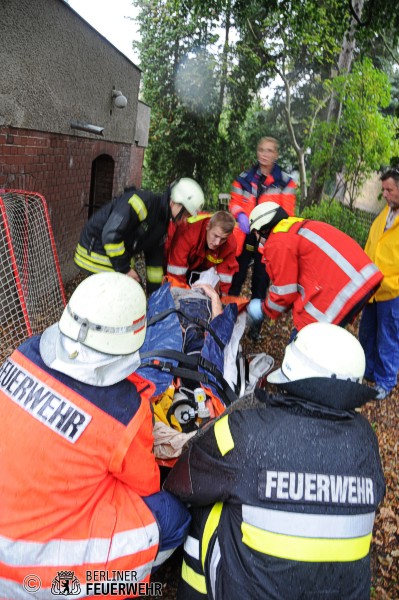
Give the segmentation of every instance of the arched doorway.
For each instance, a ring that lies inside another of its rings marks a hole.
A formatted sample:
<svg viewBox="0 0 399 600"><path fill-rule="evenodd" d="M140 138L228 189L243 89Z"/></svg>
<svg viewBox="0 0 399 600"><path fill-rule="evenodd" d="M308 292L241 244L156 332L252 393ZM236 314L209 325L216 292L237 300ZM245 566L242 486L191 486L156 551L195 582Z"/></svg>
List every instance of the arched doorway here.
<svg viewBox="0 0 399 600"><path fill-rule="evenodd" d="M105 204L111 201L112 197L113 182L115 163L112 157L103 153L92 162L91 179L90 192L88 208L88 219L100 208Z"/></svg>

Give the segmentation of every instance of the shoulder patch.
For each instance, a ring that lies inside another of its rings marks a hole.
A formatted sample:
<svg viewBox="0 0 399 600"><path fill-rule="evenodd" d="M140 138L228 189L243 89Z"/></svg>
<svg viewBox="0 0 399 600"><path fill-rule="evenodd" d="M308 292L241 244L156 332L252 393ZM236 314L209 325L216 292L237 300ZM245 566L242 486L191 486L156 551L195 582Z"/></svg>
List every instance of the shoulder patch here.
<svg viewBox="0 0 399 600"><path fill-rule="evenodd" d="M303 218L295 217L288 217L288 218L281 221L274 227L272 231L273 233L284 232L288 232L289 230L295 223L300 222L304 220Z"/></svg>

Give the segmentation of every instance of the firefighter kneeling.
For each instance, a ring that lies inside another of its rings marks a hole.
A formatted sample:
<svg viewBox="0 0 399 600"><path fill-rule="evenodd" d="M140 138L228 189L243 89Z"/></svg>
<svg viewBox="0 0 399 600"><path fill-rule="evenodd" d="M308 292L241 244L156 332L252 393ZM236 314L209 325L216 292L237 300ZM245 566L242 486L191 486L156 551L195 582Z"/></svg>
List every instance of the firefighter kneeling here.
<svg viewBox="0 0 399 600"><path fill-rule="evenodd" d="M385 486L376 437L368 421L354 410L375 397L375 391L361 383L365 367L364 353L357 339L344 329L328 323L313 323L303 328L286 349L282 367L268 376L268 381L278 386L280 393L274 396L258 389L257 398L243 398L192 440L189 449L179 460L163 486L192 506L192 526L184 548L184 559L178 599L249 600L298 600L303 598L341 600L364 600L370 597L370 545L376 508L383 498Z"/></svg>
<svg viewBox="0 0 399 600"><path fill-rule="evenodd" d="M105 573L106 584L115 587L114 599L142 595L141 583L148 583L153 566L164 561L185 538L190 518L183 504L167 492L160 492L160 476L153 452L152 416L149 401L154 389L153 384L134 373L140 362L138 350L143 343L146 330L146 300L141 286L131 278L119 273L101 273L86 279L75 290L59 322L23 343L0 368L0 437L2 446L0 452L0 597L13 600L27 598L32 591L41 598L51 598L53 593L66 594L73 582L73 593L89 596L96 573Z"/></svg>

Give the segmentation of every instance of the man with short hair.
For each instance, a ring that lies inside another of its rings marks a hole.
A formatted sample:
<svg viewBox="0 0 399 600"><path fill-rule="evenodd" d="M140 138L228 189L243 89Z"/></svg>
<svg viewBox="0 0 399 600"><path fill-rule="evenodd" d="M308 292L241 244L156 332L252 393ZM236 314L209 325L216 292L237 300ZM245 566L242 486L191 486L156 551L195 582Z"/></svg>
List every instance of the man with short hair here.
<svg viewBox="0 0 399 600"><path fill-rule="evenodd" d="M101 272L114 271L125 273L140 283L140 278L134 266L134 257L143 251L146 265L147 285L146 289L148 296L161 285L163 276L164 247L170 221L178 222L191 215L195 215L202 210L204 203L203 191L197 182L189 178L182 178L169 187L165 194L155 194L149 191L129 188L116 200L105 205L92 216L83 229L75 252L74 261L80 269L89 274Z"/></svg>
<svg viewBox="0 0 399 600"><path fill-rule="evenodd" d="M371 227L365 249L366 254L377 264L384 276L381 285L364 309L360 322L359 333L359 338L366 355L366 368L365 377L370 381L375 382L379 400L386 398L397 384L397 376L399 368L399 217L399 169L392 168L386 171L381 177L383 196L387 204L374 221Z"/></svg>
<svg viewBox="0 0 399 600"><path fill-rule="evenodd" d="M368 421L355 410L375 397L375 390L361 384L365 365L364 353L358 340L345 329L326 323L312 323L302 329L287 348L281 368L268 376L268 381L278 387L278 393L271 395L260 389L256 394L257 400L243 397L194 437L164 483L164 488L177 495L191 506L192 526L184 546L184 557L177 600L256 600L260 599L287 600L318 599L365 600L370 597L370 546L376 509L384 497L385 485L376 436Z"/></svg>
<svg viewBox="0 0 399 600"><path fill-rule="evenodd" d="M238 267L236 259L236 242L233 232L235 225L235 221L231 214L220 210L213 215L206 213L193 217L188 218L186 223L180 224L169 244L169 254L167 260L167 275L171 276L177 282L182 284L193 283L196 279L195 274L214 267L220 279L220 291L222 295L227 295L231 284L232 278Z"/></svg>
<svg viewBox="0 0 399 600"><path fill-rule="evenodd" d="M0 598L7 599L26 598L30 590L26 581L35 579L40 598L50 598L60 572L70 571L77 582L79 597L93 596L92 573L105 572L115 588L114 598L141 597L141 590L118 588L119 584L148 583L153 566L162 563L185 538L190 519L187 509L169 493L160 491L160 475L153 451L153 424L150 402L155 386L135 372L140 364L139 351L146 335L146 299L143 289L135 280L120 273L99 273L85 279L74 291L58 323L46 329L42 335L28 338L0 368L0 436L2 447L0 453Z"/></svg>
<svg viewBox="0 0 399 600"><path fill-rule="evenodd" d="M237 221L239 229L237 237L237 257L239 269L233 278L230 294L238 296L245 280L250 262L253 258L253 270L251 286L251 299L257 298L264 301L269 280L261 262L261 255L258 251L258 245L255 235L250 232L249 221L249 216L254 207L266 201L273 201L282 206L291 217L295 214L296 185L292 178L277 165L279 145L275 138L267 136L260 138L257 147L257 162L247 171L242 172L232 184L231 195L229 210ZM254 339L260 337L255 329L252 333Z"/></svg>

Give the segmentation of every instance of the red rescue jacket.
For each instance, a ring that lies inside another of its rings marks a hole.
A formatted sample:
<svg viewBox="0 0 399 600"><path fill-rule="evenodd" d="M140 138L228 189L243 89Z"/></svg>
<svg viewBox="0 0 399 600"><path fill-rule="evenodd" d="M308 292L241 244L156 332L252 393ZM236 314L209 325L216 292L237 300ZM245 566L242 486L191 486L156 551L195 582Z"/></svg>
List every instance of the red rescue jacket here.
<svg viewBox="0 0 399 600"><path fill-rule="evenodd" d="M263 258L271 283L263 307L264 312L274 320L292 307L293 325L299 330L309 323L320 321L338 324L363 297L381 282L383 275L358 244L349 236L327 223L291 217L281 221L272 231L264 246Z"/></svg>
<svg viewBox="0 0 399 600"><path fill-rule="evenodd" d="M173 277L177 282L186 283L187 272L194 271L202 272L214 266L220 278L220 290L223 295L227 295L231 284L233 275L238 269L238 264L236 260L236 239L232 233L223 245L213 251L209 250L206 243L207 226L212 215L208 213L189 218L186 223L182 223L177 227L170 245L167 267L167 275Z"/></svg>
<svg viewBox="0 0 399 600"><path fill-rule="evenodd" d="M102 388L80 383L45 366L39 355L39 337L35 337L22 344L0 368L0 437L3 450L0 455L0 598L25 598L24 578L33 574L41 580L40 598L52 598L51 590L59 571L72 571L85 591L86 571L101 570L136 571L137 581L148 582L153 562L158 550L159 534L156 519L141 497L160 491L160 477L153 453L152 418L149 399L155 387L139 376L133 375L134 384L128 380Z"/></svg>

